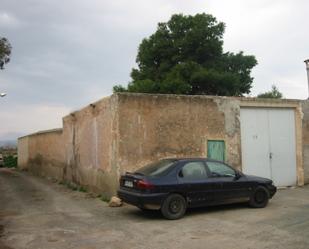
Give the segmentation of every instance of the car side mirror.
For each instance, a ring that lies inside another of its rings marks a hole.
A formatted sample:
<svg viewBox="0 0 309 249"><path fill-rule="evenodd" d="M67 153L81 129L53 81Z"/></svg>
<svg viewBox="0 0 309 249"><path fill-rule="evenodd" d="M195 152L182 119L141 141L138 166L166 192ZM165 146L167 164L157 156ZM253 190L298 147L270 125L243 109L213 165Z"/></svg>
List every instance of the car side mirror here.
<svg viewBox="0 0 309 249"><path fill-rule="evenodd" d="M241 178L241 174L240 173L236 171L235 174L235 180L239 180L237 179Z"/></svg>
<svg viewBox="0 0 309 249"><path fill-rule="evenodd" d="M179 172L179 177L183 178L183 173L181 169Z"/></svg>

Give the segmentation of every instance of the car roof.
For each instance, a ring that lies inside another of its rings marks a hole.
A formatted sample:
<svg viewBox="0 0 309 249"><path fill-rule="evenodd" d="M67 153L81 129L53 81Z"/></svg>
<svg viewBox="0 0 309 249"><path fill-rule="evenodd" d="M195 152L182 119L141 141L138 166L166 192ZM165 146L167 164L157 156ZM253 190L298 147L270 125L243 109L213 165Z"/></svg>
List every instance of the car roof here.
<svg viewBox="0 0 309 249"><path fill-rule="evenodd" d="M181 161L206 161L219 162L224 163L224 162L217 160L207 158L199 157L186 157L182 158L165 158L161 160L166 160Z"/></svg>

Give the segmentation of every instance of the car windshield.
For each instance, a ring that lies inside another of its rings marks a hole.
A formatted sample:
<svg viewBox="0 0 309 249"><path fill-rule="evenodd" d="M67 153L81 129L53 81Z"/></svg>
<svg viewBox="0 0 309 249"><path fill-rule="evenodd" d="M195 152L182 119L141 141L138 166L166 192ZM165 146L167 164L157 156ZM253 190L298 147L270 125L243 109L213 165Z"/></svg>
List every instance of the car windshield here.
<svg viewBox="0 0 309 249"><path fill-rule="evenodd" d="M136 174L139 174L147 176L161 176L166 174L168 170L173 165L176 160L174 159L164 159L166 160L162 160L152 163L151 163L135 171Z"/></svg>

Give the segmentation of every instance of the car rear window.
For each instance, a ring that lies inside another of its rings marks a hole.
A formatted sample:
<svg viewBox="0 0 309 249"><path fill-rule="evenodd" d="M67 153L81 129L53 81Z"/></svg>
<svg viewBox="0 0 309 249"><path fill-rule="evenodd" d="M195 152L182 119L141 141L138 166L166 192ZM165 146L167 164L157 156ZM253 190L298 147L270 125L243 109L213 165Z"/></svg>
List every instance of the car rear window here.
<svg viewBox="0 0 309 249"><path fill-rule="evenodd" d="M161 176L166 175L169 170L176 160L174 159L164 159L166 160L162 160L152 163L151 163L135 171L135 173L147 176Z"/></svg>

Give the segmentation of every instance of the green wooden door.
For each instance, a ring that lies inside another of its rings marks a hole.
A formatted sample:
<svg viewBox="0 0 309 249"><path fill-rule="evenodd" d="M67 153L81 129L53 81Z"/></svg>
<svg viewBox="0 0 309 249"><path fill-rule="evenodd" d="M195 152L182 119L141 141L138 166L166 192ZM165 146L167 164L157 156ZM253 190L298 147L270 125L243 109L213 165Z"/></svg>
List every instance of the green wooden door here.
<svg viewBox="0 0 309 249"><path fill-rule="evenodd" d="M211 159L222 161L225 161L225 142L222 140L208 140L207 143L207 157Z"/></svg>

